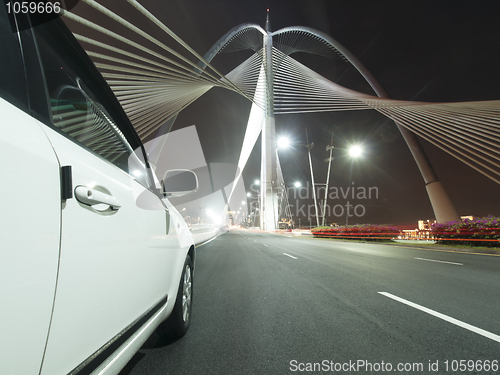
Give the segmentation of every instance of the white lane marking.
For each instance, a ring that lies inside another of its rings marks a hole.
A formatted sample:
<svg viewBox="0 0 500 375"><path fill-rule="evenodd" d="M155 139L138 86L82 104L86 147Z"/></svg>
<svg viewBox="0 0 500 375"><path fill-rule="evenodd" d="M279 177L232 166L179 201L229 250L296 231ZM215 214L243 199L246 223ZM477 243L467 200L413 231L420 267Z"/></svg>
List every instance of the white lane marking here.
<svg viewBox="0 0 500 375"><path fill-rule="evenodd" d="M437 260L422 258L417 258L417 257L413 259L420 260L435 262L450 264L463 266L462 265L464 264L460 263L452 262Z"/></svg>
<svg viewBox="0 0 500 375"><path fill-rule="evenodd" d="M285 255L289 257L294 259L298 259L298 258L293 256L286 253L282 253Z"/></svg>
<svg viewBox="0 0 500 375"><path fill-rule="evenodd" d="M453 324L473 332L500 343L500 336L492 333L456 319L440 313L425 307L404 299L391 294L386 292L377 292L380 294L417 309L439 318Z"/></svg>
<svg viewBox="0 0 500 375"><path fill-rule="evenodd" d="M262 244L267 247L269 246L267 244Z"/></svg>
<svg viewBox="0 0 500 375"><path fill-rule="evenodd" d="M256 243L258 242L256 240L252 240Z"/></svg>

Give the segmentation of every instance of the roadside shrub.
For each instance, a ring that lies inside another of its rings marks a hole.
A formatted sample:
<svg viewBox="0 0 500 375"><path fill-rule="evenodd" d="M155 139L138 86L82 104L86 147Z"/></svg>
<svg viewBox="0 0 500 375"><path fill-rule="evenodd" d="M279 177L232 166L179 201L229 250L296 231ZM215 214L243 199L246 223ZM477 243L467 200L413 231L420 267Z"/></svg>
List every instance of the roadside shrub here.
<svg viewBox="0 0 500 375"><path fill-rule="evenodd" d="M399 235L400 231L396 228L388 225L358 224L354 225L331 227L319 227L311 229L313 236L319 238L334 238L360 240L361 239L369 241L382 241L391 240Z"/></svg>
<svg viewBox="0 0 500 375"><path fill-rule="evenodd" d="M463 221L453 221L442 223L436 223L432 225L432 232L436 239L438 244L461 244L471 246L475 246L500 247L500 217L488 216L488 217L480 218L472 220L466 219Z"/></svg>

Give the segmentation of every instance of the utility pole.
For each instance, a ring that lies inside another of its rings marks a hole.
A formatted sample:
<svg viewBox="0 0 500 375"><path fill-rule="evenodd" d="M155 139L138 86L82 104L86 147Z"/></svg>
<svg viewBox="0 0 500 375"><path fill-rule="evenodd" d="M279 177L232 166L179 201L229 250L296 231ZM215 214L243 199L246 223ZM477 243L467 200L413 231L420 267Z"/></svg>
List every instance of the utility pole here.
<svg viewBox="0 0 500 375"><path fill-rule="evenodd" d="M317 206L317 202L316 197L314 177L312 163L311 155L310 151L314 145L314 143L309 143L307 131L307 128L306 131L306 137L308 152L309 161L311 174L312 185L314 204L316 220L317 227L319 227L319 222Z"/></svg>
<svg viewBox="0 0 500 375"><path fill-rule="evenodd" d="M334 148L333 143L333 131L332 133L331 142L329 146L326 147L326 151L330 151L329 158L325 160L328 161L328 169L325 188L325 195L323 211L323 215L322 226L326 226L326 211L328 195L329 183L330 174L332 158L332 152Z"/></svg>

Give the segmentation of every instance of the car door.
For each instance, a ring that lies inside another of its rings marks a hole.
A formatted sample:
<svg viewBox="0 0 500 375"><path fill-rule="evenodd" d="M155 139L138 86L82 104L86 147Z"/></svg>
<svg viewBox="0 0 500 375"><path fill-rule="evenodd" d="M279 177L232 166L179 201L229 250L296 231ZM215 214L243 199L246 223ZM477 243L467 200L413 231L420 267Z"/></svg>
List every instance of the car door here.
<svg viewBox="0 0 500 375"><path fill-rule="evenodd" d="M35 374L39 373L48 334L55 292L59 253L60 231L60 193L59 164L51 145L38 123L29 113L29 104L18 34L11 26L14 20L12 15L7 15L5 7L0 6L0 156L1 163L0 188L1 196L0 231L0 374Z"/></svg>
<svg viewBox="0 0 500 375"><path fill-rule="evenodd" d="M34 28L46 82L52 117L50 126L44 128L62 166L71 168L70 190L74 196L63 201L60 264L53 314L42 371L46 375L64 374L84 369L87 374L102 361L102 354L122 338L125 331L136 323L152 309L165 304L175 265L183 256L175 232L168 230L168 213L161 201L149 187L150 181L140 148L121 117L115 115L119 112L95 73L76 47L68 42L63 30L49 23Z"/></svg>
<svg viewBox="0 0 500 375"><path fill-rule="evenodd" d="M2 116L0 123L0 158L2 162L2 183L1 192L3 197L0 224L1 228L0 273L0 329L1 333L0 348L0 374L38 373L40 368L49 327L55 292L58 265L60 233L60 193L59 164L52 148L36 120L0 97L0 112Z"/></svg>

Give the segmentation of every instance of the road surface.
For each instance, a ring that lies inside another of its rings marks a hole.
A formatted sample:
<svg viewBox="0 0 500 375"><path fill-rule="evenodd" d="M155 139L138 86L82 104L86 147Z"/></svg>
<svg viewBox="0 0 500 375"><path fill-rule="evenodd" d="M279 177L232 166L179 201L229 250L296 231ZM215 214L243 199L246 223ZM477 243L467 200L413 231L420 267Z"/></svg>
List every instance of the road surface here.
<svg viewBox="0 0 500 375"><path fill-rule="evenodd" d="M500 359L500 256L468 254L400 247L388 245L289 237L244 230L233 230L198 248L194 284L194 303L191 327L186 336L179 341L168 341L153 335L120 375L210 374L375 373L428 374L477 373L500 374L494 363Z"/></svg>

